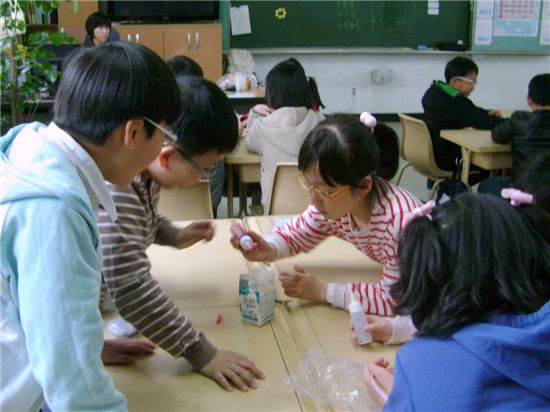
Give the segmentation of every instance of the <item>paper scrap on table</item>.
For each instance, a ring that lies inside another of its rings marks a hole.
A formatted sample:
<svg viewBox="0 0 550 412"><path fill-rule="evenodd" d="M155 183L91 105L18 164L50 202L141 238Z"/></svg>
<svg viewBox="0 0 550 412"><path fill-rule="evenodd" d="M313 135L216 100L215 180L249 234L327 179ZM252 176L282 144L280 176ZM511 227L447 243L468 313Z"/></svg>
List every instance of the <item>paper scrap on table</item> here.
<svg viewBox="0 0 550 412"><path fill-rule="evenodd" d="M251 27L249 13L249 9L248 5L243 5L241 6L234 6L230 8L230 13L231 27L232 35L251 34Z"/></svg>

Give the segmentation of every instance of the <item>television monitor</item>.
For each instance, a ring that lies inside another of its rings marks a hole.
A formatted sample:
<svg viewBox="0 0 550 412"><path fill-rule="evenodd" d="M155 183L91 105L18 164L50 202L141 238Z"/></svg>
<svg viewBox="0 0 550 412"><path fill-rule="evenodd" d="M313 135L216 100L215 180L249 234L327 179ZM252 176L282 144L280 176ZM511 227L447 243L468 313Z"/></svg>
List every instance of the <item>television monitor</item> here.
<svg viewBox="0 0 550 412"><path fill-rule="evenodd" d="M144 1L134 1L110 0L108 1L100 1L100 10L108 15L113 22L143 23L168 22L209 21L219 19L219 0L203 1L166 1L162 0Z"/></svg>

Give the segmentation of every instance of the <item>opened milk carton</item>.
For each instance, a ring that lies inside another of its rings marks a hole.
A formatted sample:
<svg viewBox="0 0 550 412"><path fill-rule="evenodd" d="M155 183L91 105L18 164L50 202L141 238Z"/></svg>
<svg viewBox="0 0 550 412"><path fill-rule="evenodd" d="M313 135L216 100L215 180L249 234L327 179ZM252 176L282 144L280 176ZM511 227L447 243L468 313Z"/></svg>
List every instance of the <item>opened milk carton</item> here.
<svg viewBox="0 0 550 412"><path fill-rule="evenodd" d="M253 270L250 274L241 274L239 284L240 311L242 320L261 326L274 317L275 303L275 287L273 277L273 272L268 271L262 267Z"/></svg>

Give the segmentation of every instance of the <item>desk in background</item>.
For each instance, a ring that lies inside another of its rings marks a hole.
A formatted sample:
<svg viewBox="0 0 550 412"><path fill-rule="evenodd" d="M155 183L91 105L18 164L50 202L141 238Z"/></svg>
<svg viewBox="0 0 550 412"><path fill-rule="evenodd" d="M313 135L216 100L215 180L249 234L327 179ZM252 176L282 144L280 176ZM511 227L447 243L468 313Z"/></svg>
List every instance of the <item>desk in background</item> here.
<svg viewBox="0 0 550 412"><path fill-rule="evenodd" d="M239 179L239 217L246 207L246 185L250 183L259 183L261 174L260 159L260 155L254 152L248 151L245 144L244 139L239 139L238 145L233 152L225 156L226 170L227 207L229 219L234 217L233 204L233 174L236 169Z"/></svg>
<svg viewBox="0 0 550 412"><path fill-rule="evenodd" d="M226 91L226 94L231 102L235 111L240 114L244 114L249 112L251 108L257 104L265 104L265 88L259 88L252 91L238 92L234 92Z"/></svg>
<svg viewBox="0 0 550 412"><path fill-rule="evenodd" d="M482 130L470 128L463 129L453 129L441 130L440 137L458 145L461 147L463 162L461 180L466 184L468 184L469 171L472 164L484 169L492 171L509 168L513 165L510 153L510 145L506 145L494 143L491 138L491 130Z"/></svg>

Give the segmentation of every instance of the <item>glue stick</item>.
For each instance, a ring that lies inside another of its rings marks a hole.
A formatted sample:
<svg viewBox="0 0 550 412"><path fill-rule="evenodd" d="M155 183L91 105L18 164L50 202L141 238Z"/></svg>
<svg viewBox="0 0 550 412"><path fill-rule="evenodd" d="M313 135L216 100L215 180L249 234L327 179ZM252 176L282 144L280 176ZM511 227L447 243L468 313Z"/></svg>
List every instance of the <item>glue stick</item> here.
<svg viewBox="0 0 550 412"><path fill-rule="evenodd" d="M251 237L247 235L243 227L239 223L234 223L231 227L231 232L239 242L240 245L243 250L250 251L254 249L254 243Z"/></svg>
<svg viewBox="0 0 550 412"><path fill-rule="evenodd" d="M361 345L366 344L372 342L372 335L364 330L368 323L366 315L363 308L361 304L354 293L350 292L349 296L350 298L350 303L348 307L350 314L351 321L353 325L355 333L357 337L358 344Z"/></svg>

